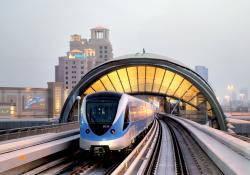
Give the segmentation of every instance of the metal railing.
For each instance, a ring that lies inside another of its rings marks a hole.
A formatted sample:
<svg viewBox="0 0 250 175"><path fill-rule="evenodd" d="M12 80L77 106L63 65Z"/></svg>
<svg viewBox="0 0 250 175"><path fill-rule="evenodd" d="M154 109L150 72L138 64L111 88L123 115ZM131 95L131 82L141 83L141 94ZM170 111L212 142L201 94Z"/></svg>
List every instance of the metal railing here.
<svg viewBox="0 0 250 175"><path fill-rule="evenodd" d="M22 128L18 128L7 130L1 131L0 134L0 141L4 141L8 140L15 139L23 137L31 136L40 134L51 133L56 133L65 131L79 128L79 123L77 122L71 122L67 123L64 123L47 125L30 127Z"/></svg>
<svg viewBox="0 0 250 175"><path fill-rule="evenodd" d="M125 174L134 174L132 173L136 166L138 166L143 154L147 151L154 138L155 135L159 129L159 124L156 120L147 134L142 140L134 149L125 159L112 173L112 175Z"/></svg>

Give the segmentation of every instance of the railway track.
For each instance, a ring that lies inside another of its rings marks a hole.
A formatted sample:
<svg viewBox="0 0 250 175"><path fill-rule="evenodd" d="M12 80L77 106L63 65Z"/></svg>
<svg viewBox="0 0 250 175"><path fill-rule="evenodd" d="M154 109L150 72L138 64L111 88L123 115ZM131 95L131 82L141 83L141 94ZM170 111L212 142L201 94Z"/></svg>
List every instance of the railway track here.
<svg viewBox="0 0 250 175"><path fill-rule="evenodd" d="M158 120L156 120L150 130L140 143L137 146L125 159L112 173L113 174L143 174L153 174L157 164L158 158L161 142L162 134L161 127Z"/></svg>
<svg viewBox="0 0 250 175"><path fill-rule="evenodd" d="M144 173L145 174L155 174L155 171L159 157L160 149L161 149L162 133L162 129L161 125L159 125L159 129L158 132L159 132L157 136L156 142L153 149L151 156L150 156L148 164L146 169Z"/></svg>
<svg viewBox="0 0 250 175"><path fill-rule="evenodd" d="M191 174L197 174L216 175L223 174L220 170L206 154L196 142L192 137L188 131L180 124L174 121L173 119L166 117L164 121L170 130L173 141L175 155L176 165L176 174L184 174L182 175Z"/></svg>
<svg viewBox="0 0 250 175"><path fill-rule="evenodd" d="M121 161L120 161L116 163L111 166L106 170L104 174L107 175L113 174L111 173L120 165Z"/></svg>
<svg viewBox="0 0 250 175"><path fill-rule="evenodd" d="M99 162L90 161L82 163L80 166L73 168L75 169L71 172L67 174L71 175L75 175L84 174L88 174L88 173L99 165Z"/></svg>
<svg viewBox="0 0 250 175"><path fill-rule="evenodd" d="M174 131L170 124L168 122L164 122L167 124L172 138L174 151L175 167L175 171L177 175L187 175L189 174L187 166L185 162L183 154L181 149L180 144Z"/></svg>

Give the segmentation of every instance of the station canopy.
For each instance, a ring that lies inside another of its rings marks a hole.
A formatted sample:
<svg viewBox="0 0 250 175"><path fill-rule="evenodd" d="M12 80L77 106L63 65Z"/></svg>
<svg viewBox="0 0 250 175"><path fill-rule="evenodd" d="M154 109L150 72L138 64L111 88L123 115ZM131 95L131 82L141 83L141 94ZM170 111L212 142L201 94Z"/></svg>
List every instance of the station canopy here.
<svg viewBox="0 0 250 175"><path fill-rule="evenodd" d="M71 92L66 101L62 110L61 121L67 121L70 115L74 113L72 109L76 106L76 97L81 96L83 97L88 94L101 91L111 91L131 94L150 95L157 95L179 100L185 107L183 114L183 116L192 117L195 113L197 118L202 115L197 115L199 112L213 122L212 126L220 129L225 130L225 126L224 115L212 89L206 81L199 75L179 61L166 57L154 54L140 54L136 54L128 55L116 58L116 59L105 63L93 69L83 77L75 88Z"/></svg>

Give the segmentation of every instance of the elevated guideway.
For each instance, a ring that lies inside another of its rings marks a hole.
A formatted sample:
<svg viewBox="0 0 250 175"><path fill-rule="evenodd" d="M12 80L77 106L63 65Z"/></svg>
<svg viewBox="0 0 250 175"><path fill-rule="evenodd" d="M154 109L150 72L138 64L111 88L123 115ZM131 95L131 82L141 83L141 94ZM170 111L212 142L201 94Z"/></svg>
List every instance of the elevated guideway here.
<svg viewBox="0 0 250 175"><path fill-rule="evenodd" d="M225 174L249 174L250 170L250 144L246 142L232 136L227 133L212 128L205 125L201 125L194 122L177 116L161 114L161 116L164 120L166 119L171 122L171 121L180 124L191 136L198 144L202 150L206 153L216 166Z"/></svg>
<svg viewBox="0 0 250 175"><path fill-rule="evenodd" d="M21 172L25 172L26 167L32 167L32 166L41 164L46 161L46 157L53 155L62 151L67 150L70 148L76 148L78 144L79 134L79 129L75 129L69 131L58 133L51 133L34 136L26 137L22 139L15 139L10 141L0 142L0 174L18 174Z"/></svg>
<svg viewBox="0 0 250 175"><path fill-rule="evenodd" d="M244 174L250 173L250 144L234 137L225 132L214 129L205 125L201 125L189 120L172 115L160 114L158 116L159 120L154 124L146 136L130 154L122 160L116 162L107 169L103 169L102 165L105 161L101 163L92 159L90 161L85 159L88 155L74 156L79 149L79 130L77 129L59 133L50 133L27 137L20 139L15 139L8 141L0 142L0 174L17 174L24 173L29 174L43 172L63 172L70 166L72 170L67 169L67 172L85 172L85 174L98 172L102 171L114 174L121 172L125 174L133 173L142 174L148 173L165 174ZM71 162L64 161L71 157ZM58 153L63 153L59 158ZM76 164L73 162L79 162L83 163ZM70 150L70 154L66 152Z"/></svg>
<svg viewBox="0 0 250 175"><path fill-rule="evenodd" d="M0 133L0 142L18 138L20 139L24 137L36 135L47 133L57 133L65 131L74 129L79 128L79 123L77 122L70 122L68 123L63 123L46 125L29 127L20 128L16 128L5 130L1 130Z"/></svg>

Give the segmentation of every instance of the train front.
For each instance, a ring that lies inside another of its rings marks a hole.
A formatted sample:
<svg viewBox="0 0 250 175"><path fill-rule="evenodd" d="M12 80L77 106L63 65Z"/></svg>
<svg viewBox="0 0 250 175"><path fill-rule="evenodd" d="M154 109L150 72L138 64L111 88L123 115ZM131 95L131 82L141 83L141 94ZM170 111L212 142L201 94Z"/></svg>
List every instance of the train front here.
<svg viewBox="0 0 250 175"><path fill-rule="evenodd" d="M109 92L97 92L99 93L90 94L84 98L81 110L80 138L80 148L84 150L89 150L95 153L100 154L104 153L110 150L119 150L122 146L124 144L122 139L123 133L119 131L121 131L121 117L119 117L124 112L119 112L119 104L122 94L115 93Z"/></svg>

